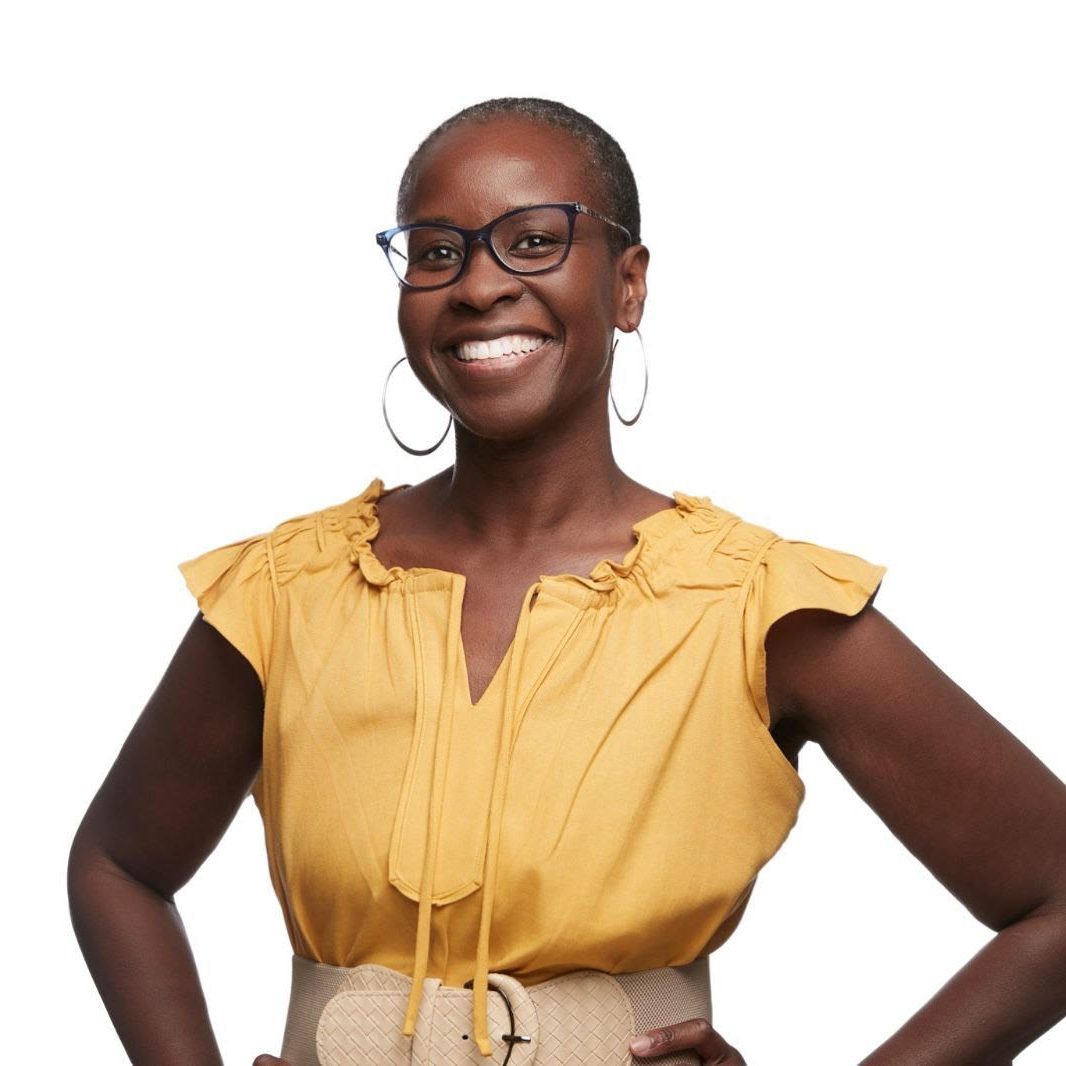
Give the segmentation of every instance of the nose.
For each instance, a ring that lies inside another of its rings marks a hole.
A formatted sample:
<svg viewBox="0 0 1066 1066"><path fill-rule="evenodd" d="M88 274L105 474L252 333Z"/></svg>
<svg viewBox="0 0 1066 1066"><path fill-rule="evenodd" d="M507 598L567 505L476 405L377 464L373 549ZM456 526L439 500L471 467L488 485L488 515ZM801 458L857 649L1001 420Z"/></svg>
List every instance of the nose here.
<svg viewBox="0 0 1066 1066"><path fill-rule="evenodd" d="M494 257L485 240L481 239L472 242L466 267L461 277L448 289L450 300L453 305L468 305L484 311L501 298L517 298L523 291L521 279L501 267Z"/></svg>

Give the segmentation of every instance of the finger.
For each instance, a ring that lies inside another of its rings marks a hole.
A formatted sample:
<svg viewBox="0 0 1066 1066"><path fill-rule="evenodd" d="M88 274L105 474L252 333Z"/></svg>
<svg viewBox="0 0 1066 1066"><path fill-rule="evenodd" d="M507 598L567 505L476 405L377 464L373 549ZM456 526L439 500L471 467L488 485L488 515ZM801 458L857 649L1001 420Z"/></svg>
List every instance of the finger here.
<svg viewBox="0 0 1066 1066"><path fill-rule="evenodd" d="M269 1054L265 1053L257 1056L253 1062L252 1066L291 1066L287 1061Z"/></svg>
<svg viewBox="0 0 1066 1066"><path fill-rule="evenodd" d="M672 1052L688 1050L696 1051L702 1062L724 1066L745 1066L744 1059L711 1025L705 1018L694 1018L675 1024L646 1031L634 1037L630 1044L631 1053L638 1056L659 1056Z"/></svg>

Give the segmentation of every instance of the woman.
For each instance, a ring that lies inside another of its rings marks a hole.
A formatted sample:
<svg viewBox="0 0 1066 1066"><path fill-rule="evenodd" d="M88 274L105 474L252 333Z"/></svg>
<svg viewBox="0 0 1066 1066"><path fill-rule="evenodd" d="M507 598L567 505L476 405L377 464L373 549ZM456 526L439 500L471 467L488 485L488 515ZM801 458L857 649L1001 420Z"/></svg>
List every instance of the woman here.
<svg viewBox="0 0 1066 1066"><path fill-rule="evenodd" d="M250 789L265 821L271 874L293 945L293 991L282 1059L260 1054L255 1064L374 1061L630 1062L629 1037L635 1061L743 1063L745 1058L712 1025L705 959L738 925L759 871L789 834L804 794L794 763L802 744L813 739L893 830L997 937L865 1063L1005 1063L1066 1014L1066 787L871 605L885 568L831 548L779 537L694 494L662 495L628 478L613 461L607 412L615 330L634 335L642 317L649 252L640 242L637 191L621 148L588 118L554 101L505 98L466 109L434 131L413 156L400 188L398 226L378 238L400 282L399 326L411 371L453 417L456 463L415 486L371 482L360 495L181 564L201 611L82 823L71 853L71 902L82 950L133 1062L220 1062L173 895L212 850Z"/></svg>

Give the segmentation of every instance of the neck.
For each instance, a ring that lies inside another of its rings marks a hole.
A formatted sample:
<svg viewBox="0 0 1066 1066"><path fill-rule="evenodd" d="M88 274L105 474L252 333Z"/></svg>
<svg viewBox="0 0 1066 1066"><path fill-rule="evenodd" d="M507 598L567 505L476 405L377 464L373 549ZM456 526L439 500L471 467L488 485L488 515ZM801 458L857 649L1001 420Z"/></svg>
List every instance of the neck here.
<svg viewBox="0 0 1066 1066"><path fill-rule="evenodd" d="M456 463L431 479L436 502L461 531L475 537L491 531L494 539L502 539L520 548L573 523L625 506L626 496L640 487L618 467L611 446L607 405L601 405L595 418L562 419L546 430L541 426L535 437L500 440L481 438L456 424Z"/></svg>

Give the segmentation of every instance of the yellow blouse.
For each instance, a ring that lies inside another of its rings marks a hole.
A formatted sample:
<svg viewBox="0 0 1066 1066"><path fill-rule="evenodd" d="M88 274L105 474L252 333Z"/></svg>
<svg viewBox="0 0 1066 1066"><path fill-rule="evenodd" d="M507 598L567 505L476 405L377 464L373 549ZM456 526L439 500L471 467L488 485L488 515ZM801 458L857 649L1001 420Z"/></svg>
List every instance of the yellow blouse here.
<svg viewBox="0 0 1066 1066"><path fill-rule="evenodd" d="M359 496L282 522L271 531L218 547L179 565L204 617L250 661L265 687L263 762L251 792L263 819L269 871L295 954L339 967L375 962L413 976L404 1032L411 1036L425 975L457 988L474 977L474 1034L487 1056L487 973L503 970L529 986L582 967L617 973L688 963L724 944L741 919L759 872L789 836L805 794L803 782L770 735L763 640L772 622L791 611L812 606L852 616L875 596L886 568L817 544L783 538L700 497L674 491L674 505L633 524L635 541L621 562L601 560L588 575L543 575L527 592L513 642L483 697L472 705L460 633L465 576L433 568L384 566L371 547L380 525L375 501L395 490L376 477Z"/></svg>

